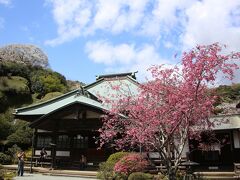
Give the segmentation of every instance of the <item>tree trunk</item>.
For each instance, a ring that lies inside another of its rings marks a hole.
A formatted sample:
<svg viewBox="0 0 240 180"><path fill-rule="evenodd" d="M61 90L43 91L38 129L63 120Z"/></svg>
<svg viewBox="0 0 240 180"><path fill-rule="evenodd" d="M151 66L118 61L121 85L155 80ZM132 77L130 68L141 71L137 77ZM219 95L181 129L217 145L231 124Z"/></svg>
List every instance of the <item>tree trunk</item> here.
<svg viewBox="0 0 240 180"><path fill-rule="evenodd" d="M173 167L169 167L168 170L168 179L171 180L176 180L176 169Z"/></svg>

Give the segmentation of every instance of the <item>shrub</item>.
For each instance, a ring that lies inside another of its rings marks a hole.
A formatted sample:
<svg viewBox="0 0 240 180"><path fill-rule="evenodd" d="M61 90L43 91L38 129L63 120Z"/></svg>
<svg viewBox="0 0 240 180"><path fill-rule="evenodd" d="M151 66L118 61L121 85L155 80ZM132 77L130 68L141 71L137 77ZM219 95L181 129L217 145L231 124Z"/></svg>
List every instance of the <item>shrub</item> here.
<svg viewBox="0 0 240 180"><path fill-rule="evenodd" d="M99 170L97 174L97 178L106 180L109 179L109 180L112 179L120 179L120 176L116 177L116 175L113 170L116 163L117 162L123 157L129 153L126 152L119 152L115 153L109 156L109 157L106 162L100 163L99 168Z"/></svg>
<svg viewBox="0 0 240 180"><path fill-rule="evenodd" d="M63 95L63 93L59 92L49 92L51 93L47 93L40 101L40 102L44 102L57 97Z"/></svg>
<svg viewBox="0 0 240 180"><path fill-rule="evenodd" d="M15 144L16 144L24 150L25 149L29 148L31 146L32 138L32 134L33 130L29 127L29 123L24 121L18 120L17 120L14 126L15 130L16 131L7 137L8 143L8 144L6 145L11 146Z"/></svg>
<svg viewBox="0 0 240 180"><path fill-rule="evenodd" d="M109 156L109 158L107 160L108 163L114 163L114 165L122 158L130 153L127 152L117 152Z"/></svg>
<svg viewBox="0 0 240 180"><path fill-rule="evenodd" d="M0 164L10 164L12 159L11 160L11 156L3 153L1 151L0 153Z"/></svg>
<svg viewBox="0 0 240 180"><path fill-rule="evenodd" d="M40 70L33 71L31 74L31 88L33 92L38 93L38 98L42 98L44 96L48 93L53 92L60 92L65 93L67 90L67 83L65 77L57 73L50 70L38 69Z"/></svg>
<svg viewBox="0 0 240 180"><path fill-rule="evenodd" d="M184 177L186 174L186 172L178 170L176 174L176 178L177 180L181 180L186 179ZM198 177L198 179L199 179L199 178Z"/></svg>
<svg viewBox="0 0 240 180"><path fill-rule="evenodd" d="M4 180L4 170L2 165L0 163L0 180Z"/></svg>
<svg viewBox="0 0 240 180"><path fill-rule="evenodd" d="M135 153L133 153L125 156L116 163L114 167L114 171L117 173L124 174L128 175L134 172L139 172L144 170L149 164L150 163L139 154Z"/></svg>
<svg viewBox="0 0 240 180"><path fill-rule="evenodd" d="M99 170L97 174L97 178L100 179L109 180L114 179L114 174L113 170L114 164L106 162L102 162L101 164L100 162L99 169Z"/></svg>
<svg viewBox="0 0 240 180"><path fill-rule="evenodd" d="M128 178L128 180L152 180L153 179L153 175L152 175L148 173L138 172L133 172L135 173L130 174Z"/></svg>
<svg viewBox="0 0 240 180"><path fill-rule="evenodd" d="M30 148L26 150L25 153L26 158L31 158L32 156L32 148Z"/></svg>
<svg viewBox="0 0 240 180"><path fill-rule="evenodd" d="M114 178L114 180L127 180L128 178L129 177L125 174L121 173L122 174L118 173L115 173Z"/></svg>
<svg viewBox="0 0 240 180"><path fill-rule="evenodd" d="M166 176L160 172L158 174L154 176L154 180L168 180L167 176Z"/></svg>
<svg viewBox="0 0 240 180"><path fill-rule="evenodd" d="M18 147L15 143L12 147L8 148L7 152L5 153L11 156L12 158L13 163L16 164L18 160L17 155L17 153L21 151L21 149L22 148Z"/></svg>
<svg viewBox="0 0 240 180"><path fill-rule="evenodd" d="M176 175L176 180L182 180L186 178L186 176L185 178L186 172L184 171L177 170ZM156 174L154 177L154 180L169 180L168 175L164 174L163 174L159 172L157 176ZM202 178L198 177L196 178L199 180ZM195 177L194 179L196 179Z"/></svg>

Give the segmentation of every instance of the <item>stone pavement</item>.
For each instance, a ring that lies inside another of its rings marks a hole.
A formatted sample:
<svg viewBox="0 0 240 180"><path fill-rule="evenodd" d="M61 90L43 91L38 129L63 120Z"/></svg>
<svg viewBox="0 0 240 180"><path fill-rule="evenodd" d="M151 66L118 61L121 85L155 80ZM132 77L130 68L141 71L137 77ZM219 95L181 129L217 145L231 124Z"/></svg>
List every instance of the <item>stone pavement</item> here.
<svg viewBox="0 0 240 180"><path fill-rule="evenodd" d="M25 173L24 176L18 176L13 179L16 180L78 180L76 179L81 180L96 180L95 178L79 177L59 176L48 175L38 174L33 174Z"/></svg>
<svg viewBox="0 0 240 180"><path fill-rule="evenodd" d="M33 171L34 173L32 177L32 174L29 174L30 168L31 167L25 166L24 169L25 173L29 173L27 174L26 174L25 178L19 177L20 179L35 178L35 176L37 177L42 174L41 179L42 179L46 177L46 176L50 178L53 176L58 178L53 178L56 179L60 179L60 177L64 177L64 179L68 179L68 177L75 177L76 180L76 177L88 179L93 180L91 179L96 179L97 172L95 171L88 171L70 170L64 170L56 169L52 170L48 168L37 167L33 167ZM3 165L4 169L12 171L17 171L17 165Z"/></svg>

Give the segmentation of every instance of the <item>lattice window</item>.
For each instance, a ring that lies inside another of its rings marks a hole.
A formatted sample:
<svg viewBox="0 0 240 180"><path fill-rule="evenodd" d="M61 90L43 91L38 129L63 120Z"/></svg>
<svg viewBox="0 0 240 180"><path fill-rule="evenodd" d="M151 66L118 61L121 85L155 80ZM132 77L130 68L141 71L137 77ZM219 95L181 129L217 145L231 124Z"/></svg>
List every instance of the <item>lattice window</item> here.
<svg viewBox="0 0 240 180"><path fill-rule="evenodd" d="M77 134L79 135L74 136L73 141L73 147L76 148L88 148L88 137L84 137L84 136Z"/></svg>
<svg viewBox="0 0 240 180"><path fill-rule="evenodd" d="M37 147L39 148L41 148L46 147L44 148L49 147L50 147L50 143L52 140L53 139L49 136L38 135L37 142Z"/></svg>
<svg viewBox="0 0 240 180"><path fill-rule="evenodd" d="M70 139L68 135L59 135L57 141L57 148L70 148Z"/></svg>

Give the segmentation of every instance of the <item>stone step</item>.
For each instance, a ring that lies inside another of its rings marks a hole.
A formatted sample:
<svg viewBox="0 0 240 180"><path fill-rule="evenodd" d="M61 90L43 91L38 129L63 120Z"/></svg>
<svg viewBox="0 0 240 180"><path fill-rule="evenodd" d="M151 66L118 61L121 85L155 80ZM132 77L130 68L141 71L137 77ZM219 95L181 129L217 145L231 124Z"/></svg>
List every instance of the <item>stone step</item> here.
<svg viewBox="0 0 240 180"><path fill-rule="evenodd" d="M53 176L57 176L72 177L78 177L90 179L94 179L97 177L95 176L90 176L83 174L76 174L62 173L41 173L44 175Z"/></svg>
<svg viewBox="0 0 240 180"><path fill-rule="evenodd" d="M215 180L235 180L239 178L236 177L229 177L225 176L227 177L217 176L205 176L201 178L204 178L202 179Z"/></svg>
<svg viewBox="0 0 240 180"><path fill-rule="evenodd" d="M233 172L195 172L194 174L198 177L200 177L204 179L214 180L218 180L219 178L219 180L223 179L228 180L236 179L240 179L240 175L238 175Z"/></svg>
<svg viewBox="0 0 240 180"><path fill-rule="evenodd" d="M198 175L201 176L206 176L211 177L211 176L226 177L232 177L236 174L233 172L195 172L194 174L198 176Z"/></svg>

